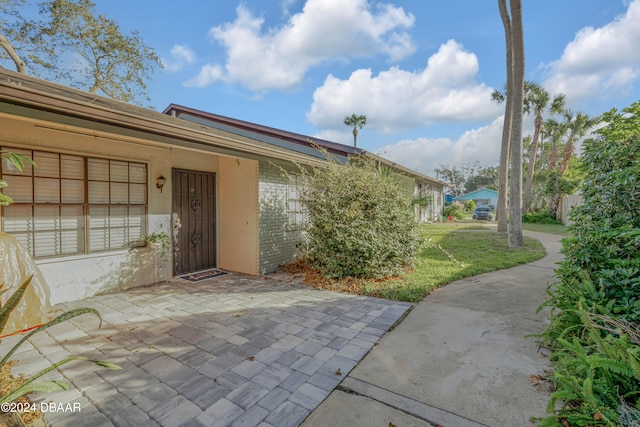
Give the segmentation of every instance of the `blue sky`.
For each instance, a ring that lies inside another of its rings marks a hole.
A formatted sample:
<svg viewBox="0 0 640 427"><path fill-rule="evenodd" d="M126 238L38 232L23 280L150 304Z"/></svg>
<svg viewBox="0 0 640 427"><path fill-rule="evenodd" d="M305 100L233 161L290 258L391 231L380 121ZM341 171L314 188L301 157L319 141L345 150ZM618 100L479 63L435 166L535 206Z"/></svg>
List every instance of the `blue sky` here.
<svg viewBox="0 0 640 427"><path fill-rule="evenodd" d="M134 9L131 0L95 0L99 12L118 22L123 32L137 31L162 57L165 67L149 85L153 108L161 111L171 103L352 145L351 132L341 121L352 113L367 115L368 123L358 137L358 146L425 173L432 174L435 167L477 161L486 165L498 164L503 107L490 103L492 89L503 87L505 79L504 34L496 0L437 1L433 0L267 0L178 2L163 0L136 0ZM640 99L640 0L523 0L527 79L543 84L552 94L565 92L570 109L596 115L615 107L622 108ZM526 118L526 127L531 128L532 119Z"/></svg>

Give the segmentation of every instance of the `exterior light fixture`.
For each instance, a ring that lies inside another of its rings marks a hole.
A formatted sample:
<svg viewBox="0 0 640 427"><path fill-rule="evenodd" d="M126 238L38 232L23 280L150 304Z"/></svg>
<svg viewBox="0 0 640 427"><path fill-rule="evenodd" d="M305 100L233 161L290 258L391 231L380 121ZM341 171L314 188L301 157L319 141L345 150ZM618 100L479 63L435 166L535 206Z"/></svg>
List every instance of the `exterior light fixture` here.
<svg viewBox="0 0 640 427"><path fill-rule="evenodd" d="M164 176L160 175L156 180L156 188L159 188L162 194L163 186L164 186L166 182L166 178Z"/></svg>

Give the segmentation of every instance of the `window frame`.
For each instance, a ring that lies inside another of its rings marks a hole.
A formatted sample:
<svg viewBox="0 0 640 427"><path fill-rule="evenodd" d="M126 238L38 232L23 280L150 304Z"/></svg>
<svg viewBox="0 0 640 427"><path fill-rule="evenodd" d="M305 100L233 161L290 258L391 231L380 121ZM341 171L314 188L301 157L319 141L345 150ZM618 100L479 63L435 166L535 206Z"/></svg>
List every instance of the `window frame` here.
<svg viewBox="0 0 640 427"><path fill-rule="evenodd" d="M308 222L308 213L301 202L300 195L301 188L304 187L304 175L293 173L288 173L287 176L286 195L287 231L299 231L303 230ZM295 197L291 197L293 193Z"/></svg>
<svg viewBox="0 0 640 427"><path fill-rule="evenodd" d="M132 243L143 238L148 229L149 201L149 162L100 157L83 154L73 154L45 149L16 147L2 145L0 149L25 154L31 158L57 156L57 176L48 176L46 170L38 175L38 168L26 164L22 174L9 165L9 171L5 170L6 160L0 161L0 175L4 179L16 177L30 177L30 202L20 198L7 207L3 207L1 216L2 230L13 234L21 241L34 259L43 259L73 256L85 256L107 252L124 250L130 247ZM128 173L126 181L111 181L111 175L101 182L106 182L109 187L114 182L128 186L126 203L113 203L110 190L107 203L92 203L89 182L90 164L93 159L101 162L126 164ZM100 247L92 238L93 223L91 211L98 206L106 207L108 213L106 217L107 222L103 230L107 232ZM36 192L36 180L38 179L58 180L58 195L55 201L37 201ZM120 218L124 223L125 235L114 245L111 235L114 228L111 224L115 217L111 213L113 207L125 208L127 214ZM82 181L82 203L77 200L64 202L63 183L69 181ZM63 169L63 159L82 162L82 178L69 178ZM22 229L9 226L7 212L21 207L26 208L32 216L15 215L16 222L22 220L25 225ZM76 251L65 251L65 231L73 230L77 234ZM38 242L47 233L55 242L49 247L41 245L49 251L39 253ZM57 207L57 215L38 217L36 210ZM37 230L38 219L42 222L53 221L54 225L50 230ZM132 202L131 190L132 184L138 187L138 202ZM131 173L132 168L142 169L142 176L132 180ZM69 209L74 208L78 210L77 215L64 215L65 208ZM64 227L70 218L79 223L77 227ZM132 216L132 210L140 209L135 216L138 221ZM10 181L7 193L11 193Z"/></svg>

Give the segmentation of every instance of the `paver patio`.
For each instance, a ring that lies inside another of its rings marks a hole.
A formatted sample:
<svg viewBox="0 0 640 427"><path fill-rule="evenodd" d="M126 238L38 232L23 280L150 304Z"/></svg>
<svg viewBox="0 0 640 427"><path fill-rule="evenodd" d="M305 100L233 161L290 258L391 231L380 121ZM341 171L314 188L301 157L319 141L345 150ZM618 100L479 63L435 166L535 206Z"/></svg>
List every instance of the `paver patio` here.
<svg viewBox="0 0 640 427"><path fill-rule="evenodd" d="M15 356L20 361L13 371L30 374L72 354L119 364L124 369L117 371L106 370L86 362L72 362L47 377L65 379L72 384L68 391L33 396L35 402L80 403L81 412L49 412L44 416L50 426L263 426L297 426L319 405L375 344L410 308L411 304L313 289L296 283L287 275L272 275L265 278L229 274L198 283L173 282L94 297L53 307L58 312L81 306L93 307L101 313L104 325L98 330L98 319L86 314L35 335ZM15 337L2 341L2 350L15 341Z"/></svg>

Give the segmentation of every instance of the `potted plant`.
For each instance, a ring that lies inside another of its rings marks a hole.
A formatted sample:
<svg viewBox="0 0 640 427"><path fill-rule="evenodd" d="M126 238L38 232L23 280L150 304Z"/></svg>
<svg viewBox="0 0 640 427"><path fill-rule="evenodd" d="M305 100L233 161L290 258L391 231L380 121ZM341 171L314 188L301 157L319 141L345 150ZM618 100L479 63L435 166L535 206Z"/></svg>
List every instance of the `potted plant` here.
<svg viewBox="0 0 640 427"><path fill-rule="evenodd" d="M150 247L153 251L155 260L155 283L157 286L158 283L160 266L160 262L164 257L171 246L171 240L169 235L165 232L155 232L157 233L152 233L145 236L144 240L149 248Z"/></svg>
<svg viewBox="0 0 640 427"><path fill-rule="evenodd" d="M158 232L156 233L152 233L145 236L144 240L148 246L156 250L161 250L161 256L165 254L167 250L171 247L171 240L169 235L165 232Z"/></svg>

